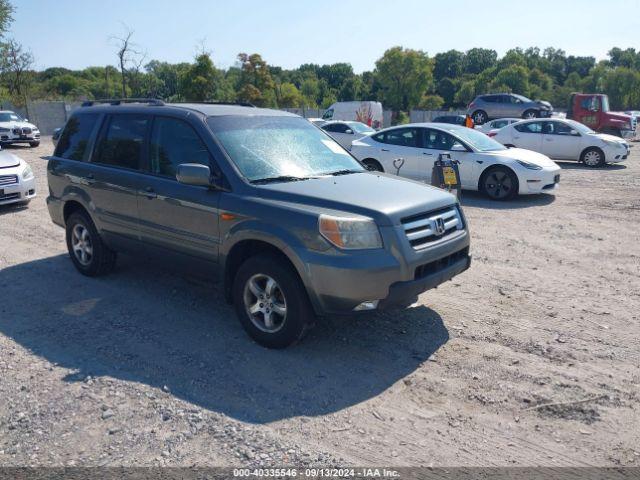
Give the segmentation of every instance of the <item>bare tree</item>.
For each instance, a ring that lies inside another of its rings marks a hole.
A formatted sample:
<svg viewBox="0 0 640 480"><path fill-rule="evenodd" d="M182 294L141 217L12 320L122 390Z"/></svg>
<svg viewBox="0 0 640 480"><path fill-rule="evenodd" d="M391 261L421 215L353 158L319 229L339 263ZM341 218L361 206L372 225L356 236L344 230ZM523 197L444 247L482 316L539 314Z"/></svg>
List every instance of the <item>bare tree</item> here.
<svg viewBox="0 0 640 480"><path fill-rule="evenodd" d="M7 81L9 92L26 101L28 87L34 62L33 54L29 50L25 50L22 45L13 39L10 39L0 45L0 68Z"/></svg>
<svg viewBox="0 0 640 480"><path fill-rule="evenodd" d="M127 97L126 90L128 65L133 64L139 70L140 66L147 55L140 51L139 46L132 41L134 31L123 25L125 30L124 35L120 37L116 36L112 36L111 39L118 48L117 53L121 75L122 89L122 96Z"/></svg>

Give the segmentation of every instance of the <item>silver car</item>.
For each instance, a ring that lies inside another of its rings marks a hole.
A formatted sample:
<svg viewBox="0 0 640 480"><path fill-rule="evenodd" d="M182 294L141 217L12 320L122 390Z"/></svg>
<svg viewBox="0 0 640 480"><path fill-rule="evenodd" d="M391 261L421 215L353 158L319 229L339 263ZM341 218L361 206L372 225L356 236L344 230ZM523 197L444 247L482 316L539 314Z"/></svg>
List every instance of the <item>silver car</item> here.
<svg viewBox="0 0 640 480"><path fill-rule="evenodd" d="M511 118L515 117L528 119L533 118L546 117L550 117L553 109L550 103L545 101L533 101L521 95L509 93L479 95L469 104L467 112L472 118L476 125L481 125L491 119L502 118Z"/></svg>

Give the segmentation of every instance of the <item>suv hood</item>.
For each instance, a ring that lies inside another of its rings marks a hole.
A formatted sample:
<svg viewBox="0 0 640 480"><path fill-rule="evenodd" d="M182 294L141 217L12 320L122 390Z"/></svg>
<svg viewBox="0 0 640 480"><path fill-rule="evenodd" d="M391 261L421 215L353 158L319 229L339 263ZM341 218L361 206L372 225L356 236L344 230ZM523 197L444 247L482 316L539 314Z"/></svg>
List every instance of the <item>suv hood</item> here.
<svg viewBox="0 0 640 480"><path fill-rule="evenodd" d="M458 201L452 194L426 184L383 173L364 172L355 174L322 177L299 181L256 186L260 191L259 197L309 206L309 210L318 209L320 213L329 209L339 212L363 215L373 218L379 226L400 224L401 218L427 212L454 204Z"/></svg>
<svg viewBox="0 0 640 480"><path fill-rule="evenodd" d="M4 127L5 128L21 128L25 127L33 129L37 129L37 127L33 124L28 122L20 121L11 121L9 122L0 122L0 126Z"/></svg>
<svg viewBox="0 0 640 480"><path fill-rule="evenodd" d="M0 152L0 169L4 168L17 167L20 163L20 158L11 153L7 152Z"/></svg>
<svg viewBox="0 0 640 480"><path fill-rule="evenodd" d="M519 160L534 164L543 167L552 167L556 166L555 162L545 155L540 153L529 150L518 148L510 148L510 149L491 152L487 152L487 153L507 159Z"/></svg>

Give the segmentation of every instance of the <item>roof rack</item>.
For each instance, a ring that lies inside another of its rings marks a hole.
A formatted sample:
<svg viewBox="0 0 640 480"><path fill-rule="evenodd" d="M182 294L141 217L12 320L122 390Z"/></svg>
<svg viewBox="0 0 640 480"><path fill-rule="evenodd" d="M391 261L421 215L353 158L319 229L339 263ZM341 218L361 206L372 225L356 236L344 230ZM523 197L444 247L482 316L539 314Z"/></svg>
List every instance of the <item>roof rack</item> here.
<svg viewBox="0 0 640 480"><path fill-rule="evenodd" d="M166 104L160 99L148 98L120 98L118 99L103 99L86 101L81 104L82 107L86 107L91 106L98 104L103 104L118 105L132 103L145 103L154 106L162 106Z"/></svg>
<svg viewBox="0 0 640 480"><path fill-rule="evenodd" d="M197 102L172 102L178 104L198 104L217 105L221 105L242 106L247 107L258 108L254 104L247 102L235 102L213 101L199 101Z"/></svg>

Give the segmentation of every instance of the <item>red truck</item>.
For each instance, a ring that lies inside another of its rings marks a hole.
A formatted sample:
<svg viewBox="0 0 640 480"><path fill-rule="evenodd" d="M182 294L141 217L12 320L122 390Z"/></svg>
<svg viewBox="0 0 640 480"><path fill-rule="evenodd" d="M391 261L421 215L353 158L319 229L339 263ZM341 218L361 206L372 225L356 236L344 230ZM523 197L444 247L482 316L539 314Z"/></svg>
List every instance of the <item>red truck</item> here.
<svg viewBox="0 0 640 480"><path fill-rule="evenodd" d="M616 113L610 112L608 96L604 94L594 94L572 93L570 97L569 106L567 113L567 118L575 120L583 124L600 133L612 134L621 137L633 136L635 133L635 122L632 116L621 113Z"/></svg>

